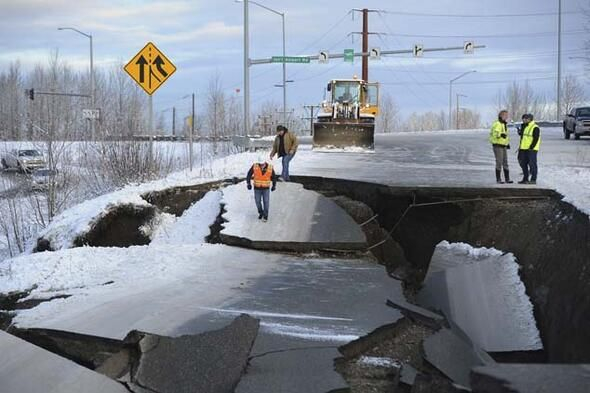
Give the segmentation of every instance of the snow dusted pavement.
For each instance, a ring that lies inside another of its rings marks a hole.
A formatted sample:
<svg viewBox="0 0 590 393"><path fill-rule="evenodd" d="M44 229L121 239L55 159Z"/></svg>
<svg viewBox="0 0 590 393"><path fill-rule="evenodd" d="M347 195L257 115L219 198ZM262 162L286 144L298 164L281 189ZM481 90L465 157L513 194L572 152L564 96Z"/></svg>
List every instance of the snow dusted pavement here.
<svg viewBox="0 0 590 393"><path fill-rule="evenodd" d="M230 244L238 244L244 241L250 246L258 249L308 251L321 249L360 250L366 249L366 238L359 225L343 210L331 200L316 192L304 189L302 185L296 183L278 182L276 191L272 192L270 198L270 213L268 223L258 220L258 214L254 202L253 191L247 190L245 182L222 189L225 211L223 215L225 221L221 236L223 242Z"/></svg>

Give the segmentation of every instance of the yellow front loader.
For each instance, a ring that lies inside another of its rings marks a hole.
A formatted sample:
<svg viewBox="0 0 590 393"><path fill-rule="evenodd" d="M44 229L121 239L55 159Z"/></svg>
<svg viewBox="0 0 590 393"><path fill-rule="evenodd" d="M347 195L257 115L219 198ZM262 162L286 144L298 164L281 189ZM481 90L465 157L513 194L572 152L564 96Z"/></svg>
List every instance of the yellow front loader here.
<svg viewBox="0 0 590 393"><path fill-rule="evenodd" d="M377 83L370 83L354 78L352 79L336 79L329 82L326 89L327 93L314 124L313 137L313 148L333 148L338 149L355 148L374 149L374 142L375 120L379 111L378 107L379 87Z"/></svg>

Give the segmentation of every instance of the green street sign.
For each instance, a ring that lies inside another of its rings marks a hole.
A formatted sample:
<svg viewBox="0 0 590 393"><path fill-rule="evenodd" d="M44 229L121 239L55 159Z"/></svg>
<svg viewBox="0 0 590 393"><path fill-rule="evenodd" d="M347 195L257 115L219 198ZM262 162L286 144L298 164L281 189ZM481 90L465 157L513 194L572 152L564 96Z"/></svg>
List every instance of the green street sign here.
<svg viewBox="0 0 590 393"><path fill-rule="evenodd" d="M354 62L354 49L345 49L344 52L344 61L347 62Z"/></svg>
<svg viewBox="0 0 590 393"><path fill-rule="evenodd" d="M281 63L285 62L286 63L310 63L310 58L308 57L296 56L273 56L271 59L273 63Z"/></svg>

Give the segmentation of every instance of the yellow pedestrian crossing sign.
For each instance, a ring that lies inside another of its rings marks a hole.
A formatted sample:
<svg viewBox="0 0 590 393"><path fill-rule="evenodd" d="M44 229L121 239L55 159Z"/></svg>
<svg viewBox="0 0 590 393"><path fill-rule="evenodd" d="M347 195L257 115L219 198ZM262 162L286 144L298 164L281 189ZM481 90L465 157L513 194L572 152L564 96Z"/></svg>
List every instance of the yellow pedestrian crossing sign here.
<svg viewBox="0 0 590 393"><path fill-rule="evenodd" d="M141 50L125 65L124 69L144 90L147 94L151 95L177 70L174 65L153 43L148 42L145 47Z"/></svg>

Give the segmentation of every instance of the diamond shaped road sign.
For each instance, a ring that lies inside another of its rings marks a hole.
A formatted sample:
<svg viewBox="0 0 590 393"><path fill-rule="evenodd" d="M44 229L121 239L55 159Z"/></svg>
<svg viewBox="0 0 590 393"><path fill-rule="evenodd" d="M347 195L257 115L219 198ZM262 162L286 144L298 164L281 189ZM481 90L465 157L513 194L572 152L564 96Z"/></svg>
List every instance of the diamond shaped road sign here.
<svg viewBox="0 0 590 393"><path fill-rule="evenodd" d="M152 95L177 69L174 65L153 43L149 42L125 65L124 70L130 75L133 80L141 86L148 95Z"/></svg>

